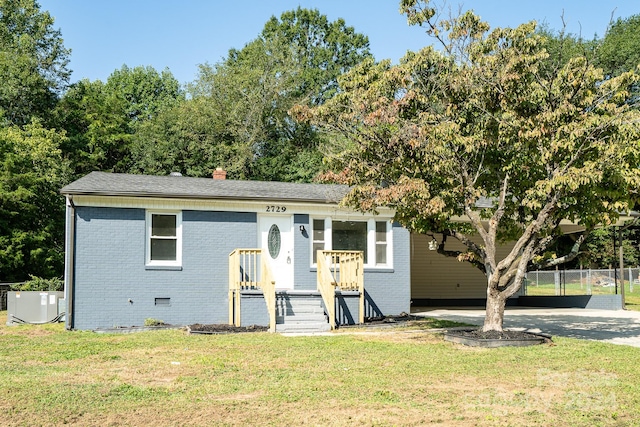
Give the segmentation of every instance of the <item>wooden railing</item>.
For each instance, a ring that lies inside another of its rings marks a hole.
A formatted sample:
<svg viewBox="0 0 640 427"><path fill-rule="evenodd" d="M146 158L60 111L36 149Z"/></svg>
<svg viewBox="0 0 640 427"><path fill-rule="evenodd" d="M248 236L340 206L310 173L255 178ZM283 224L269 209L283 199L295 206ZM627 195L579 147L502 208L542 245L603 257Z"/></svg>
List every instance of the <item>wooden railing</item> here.
<svg viewBox="0 0 640 427"><path fill-rule="evenodd" d="M330 324L332 329L335 328L335 292L336 288L342 290L359 292L359 323L364 323L364 305L365 300L364 285L364 259L362 251L336 251L320 250L317 254L317 282L318 290L321 294L327 310Z"/></svg>
<svg viewBox="0 0 640 427"><path fill-rule="evenodd" d="M262 290L269 316L269 326L271 332L275 332L276 324L276 305L275 284L266 257L264 257L261 249L236 249L229 256L229 325L241 326L241 291L246 290Z"/></svg>

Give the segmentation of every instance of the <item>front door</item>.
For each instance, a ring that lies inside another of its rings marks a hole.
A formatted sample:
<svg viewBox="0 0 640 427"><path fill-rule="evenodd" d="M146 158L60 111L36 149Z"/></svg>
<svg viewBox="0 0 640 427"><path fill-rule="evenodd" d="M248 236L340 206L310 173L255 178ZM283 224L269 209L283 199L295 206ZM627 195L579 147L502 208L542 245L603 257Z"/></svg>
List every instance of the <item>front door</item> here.
<svg viewBox="0 0 640 427"><path fill-rule="evenodd" d="M275 283L276 289L293 289L294 274L293 233L293 218L289 215L276 216L262 215L259 218L259 234L260 246L269 264Z"/></svg>

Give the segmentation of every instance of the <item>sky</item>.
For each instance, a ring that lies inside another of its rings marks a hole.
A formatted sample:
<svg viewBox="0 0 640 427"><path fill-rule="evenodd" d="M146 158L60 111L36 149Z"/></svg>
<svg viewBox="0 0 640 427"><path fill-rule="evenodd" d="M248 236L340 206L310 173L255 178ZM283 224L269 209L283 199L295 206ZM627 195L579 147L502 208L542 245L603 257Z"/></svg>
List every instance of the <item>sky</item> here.
<svg viewBox="0 0 640 427"><path fill-rule="evenodd" d="M331 21L341 18L357 32L368 36L372 53L377 60L389 59L395 64L409 50L415 51L433 42L420 27L408 26L405 17L398 12L400 0L133 0L38 0L42 10L48 11L55 19L54 28L61 31L65 46L72 50L69 67L73 72L71 82L83 79L106 81L110 74L124 66L151 66L159 72L168 68L177 80L184 84L196 79L199 64L215 64L224 59L231 48L239 49L259 35L269 18L297 8L317 9ZM624 18L640 13L640 0L449 0L448 4L456 8L461 4L465 10L472 9L493 27L514 26L532 20L547 24L551 29L561 29L563 25L562 15L568 32L590 39L596 34L602 38L611 19Z"/></svg>

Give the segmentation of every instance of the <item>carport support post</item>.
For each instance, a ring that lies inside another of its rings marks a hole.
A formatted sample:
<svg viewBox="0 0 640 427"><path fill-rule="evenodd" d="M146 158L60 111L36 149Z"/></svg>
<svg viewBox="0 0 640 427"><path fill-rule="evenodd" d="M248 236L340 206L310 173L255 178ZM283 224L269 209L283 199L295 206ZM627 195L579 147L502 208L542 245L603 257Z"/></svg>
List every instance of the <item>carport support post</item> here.
<svg viewBox="0 0 640 427"><path fill-rule="evenodd" d="M622 309L626 309L625 304L625 292L624 269L624 263L623 258L624 254L623 247L622 226L618 228L619 248L619 256L620 278L620 290ZM631 281L631 276L630 279Z"/></svg>

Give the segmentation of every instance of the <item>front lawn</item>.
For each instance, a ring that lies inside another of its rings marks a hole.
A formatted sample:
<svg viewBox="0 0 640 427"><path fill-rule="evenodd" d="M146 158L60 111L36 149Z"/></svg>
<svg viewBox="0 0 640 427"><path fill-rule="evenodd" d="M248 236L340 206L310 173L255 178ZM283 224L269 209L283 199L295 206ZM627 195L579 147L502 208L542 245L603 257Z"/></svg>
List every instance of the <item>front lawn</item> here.
<svg viewBox="0 0 640 427"><path fill-rule="evenodd" d="M640 421L640 391L638 387L640 349L586 341L556 338L554 344L520 348L479 349L463 347L442 341L442 337L424 329L343 330L330 336L289 337L263 332L220 335L189 335L180 329L120 334L63 331L63 325L27 326L6 326L6 312L0 312L0 425L7 426L54 425L140 425L317 425L321 426L384 425L511 426L552 425L558 426L635 425Z"/></svg>

